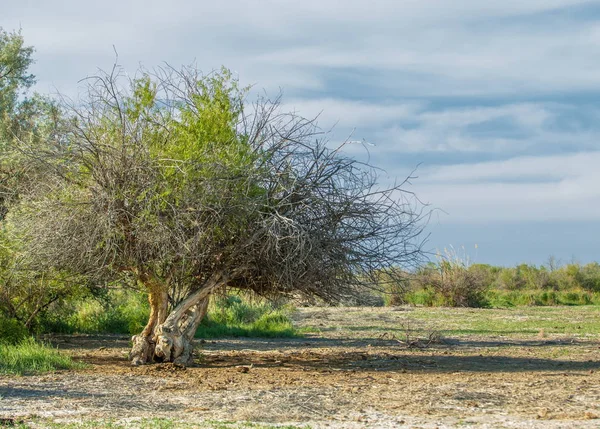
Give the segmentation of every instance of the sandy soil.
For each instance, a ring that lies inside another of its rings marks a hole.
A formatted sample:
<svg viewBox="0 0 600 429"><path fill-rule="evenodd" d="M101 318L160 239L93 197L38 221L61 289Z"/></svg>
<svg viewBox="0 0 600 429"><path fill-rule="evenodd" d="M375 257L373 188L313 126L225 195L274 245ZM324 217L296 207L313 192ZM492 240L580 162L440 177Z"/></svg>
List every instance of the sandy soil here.
<svg viewBox="0 0 600 429"><path fill-rule="evenodd" d="M61 421L110 419L119 420L136 417L166 417L188 422L212 420L237 420L306 425L317 428L407 427L440 428L467 425L471 427L532 427L537 428L600 427L600 344L597 338L556 336L543 338L520 336L501 338L482 335L428 340L425 336L409 345L411 339L368 329L374 320L396 326L403 314L385 309L302 309L296 317L299 325L323 326L322 332L299 339L225 339L201 343L196 367L183 368L168 364L132 367L127 363L128 338L112 336L73 336L52 338L56 345L91 365L83 370L58 372L39 376L0 377L0 418L16 418L26 421Z"/></svg>

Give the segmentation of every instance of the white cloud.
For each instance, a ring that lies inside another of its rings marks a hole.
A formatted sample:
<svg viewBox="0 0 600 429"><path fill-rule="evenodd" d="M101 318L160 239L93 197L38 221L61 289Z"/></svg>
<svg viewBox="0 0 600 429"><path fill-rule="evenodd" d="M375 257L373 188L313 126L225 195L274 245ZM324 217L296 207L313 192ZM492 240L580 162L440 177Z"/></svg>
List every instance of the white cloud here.
<svg viewBox="0 0 600 429"><path fill-rule="evenodd" d="M583 174L595 174L600 171L598 167L600 163L600 152L585 152L566 155L544 156L531 156L514 158L506 160L472 164L462 164L446 166L433 166L421 170L422 183L460 183L477 181L482 182L492 181L499 182L525 182L529 181L574 179L579 177Z"/></svg>
<svg viewBox="0 0 600 429"><path fill-rule="evenodd" d="M448 221L456 223L489 223L509 221L513 222L570 220L575 221L591 220L600 221L600 215L600 171L597 167L600 162L600 151L557 156L521 157L499 162L489 162L472 164L432 167L419 171L420 179L415 182L415 190L421 198L448 213Z"/></svg>
<svg viewBox="0 0 600 429"><path fill-rule="evenodd" d="M483 153L500 155L504 157L539 150L543 152L574 151L595 148L600 140L600 127L596 126L600 118L600 112L591 107L586 107L586 121L579 121L578 106L551 102L543 103L514 103L492 106L449 107L432 111L432 106L422 102L410 102L395 104L327 99L301 100L285 103L284 107L311 118L322 112L318 121L325 129L337 123L335 134L338 140L344 138L355 128L354 137L368 140L376 145L376 151L389 154L414 153L456 153ZM573 117L577 120L567 127L560 122L572 121Z"/></svg>
<svg viewBox="0 0 600 429"><path fill-rule="evenodd" d="M119 50L119 61L131 71L141 62L149 68L166 61L176 66L196 60L201 69L208 70L225 65L237 72L244 84L250 83L275 94L280 87L294 98L284 98L284 106L310 118L318 114L324 129L336 124L336 138L343 139L356 127L353 139L365 139L377 145L369 150L386 159L389 174L401 176L394 164L402 155L423 156L430 166L418 172L421 178L415 182L418 195L449 213L449 219L462 223L559 219L596 220L600 217L599 156L600 126L563 126L565 116L587 113L591 122L599 122L600 114L588 106L580 108L576 101L556 103L566 94L584 93L600 89L600 24L595 20L578 17L576 13L538 14L595 3L582 0L510 0L491 2L476 0L377 0L306 0L294 3L271 0L232 0L217 2L175 0L82 2L73 0L1 1L0 25L7 29L22 27L26 42L37 47L35 70L43 92L55 87L71 96L76 92L77 81L99 68L109 68L114 60L113 45ZM436 157L484 154L511 160L448 166L431 166ZM553 102L518 102L542 95ZM518 158L518 154L539 151L539 156ZM559 151L581 151L577 154L549 156Z"/></svg>
<svg viewBox="0 0 600 429"><path fill-rule="evenodd" d="M592 54L600 43L600 24L572 19L549 21L547 25L530 25L526 18L541 13L588 3L580 0L514 0L499 2L432 0L427 2L412 0L383 0L366 3L361 0L309 0L293 3L270 0L210 2L176 1L107 0L102 2L58 1L18 2L2 7L1 25L10 29L22 26L28 42L36 46L40 60L36 71L45 84L52 83L61 88L94 71L96 67L110 67L113 58L112 45L117 46L123 62L134 66L140 61L151 67L165 60L175 64L187 63L196 58L201 68L210 69L224 64L243 73L242 78L269 88L322 89L327 69L362 69L368 72L387 72L368 83L394 97L403 96L520 94L526 91L582 90L600 87L600 59ZM351 86L343 91L353 93Z"/></svg>
<svg viewBox="0 0 600 429"><path fill-rule="evenodd" d="M399 104L390 104L327 98L318 98L316 99L299 99L283 100L282 109L286 111L292 111L307 118L314 118L318 116L318 122L325 128L329 128L334 125L341 129L349 129L357 127L364 128L373 128L403 120L410 120L423 110L425 104L421 102L410 102Z"/></svg>
<svg viewBox="0 0 600 429"><path fill-rule="evenodd" d="M550 109L553 105L547 106L540 103L514 103L490 107L484 106L451 108L440 111L431 111L422 113L418 119L427 125L432 126L460 128L469 125L481 123L499 118L510 117L520 124L529 127L541 127L552 115Z"/></svg>

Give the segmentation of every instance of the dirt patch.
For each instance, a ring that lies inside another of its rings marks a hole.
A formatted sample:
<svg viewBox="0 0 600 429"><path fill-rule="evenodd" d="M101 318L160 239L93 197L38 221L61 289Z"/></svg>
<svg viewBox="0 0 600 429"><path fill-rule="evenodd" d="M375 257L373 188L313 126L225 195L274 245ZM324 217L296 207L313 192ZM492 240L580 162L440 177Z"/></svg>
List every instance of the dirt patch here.
<svg viewBox="0 0 600 429"><path fill-rule="evenodd" d="M38 376L0 377L0 418L30 421L40 418L55 421L79 419L123 419L142 416L165 417L188 422L215 420L239 420L277 423L294 422L312 427L450 427L465 424L475 427L600 427L600 344L596 337L512 335L509 339L486 335L443 338L426 346L410 346L401 332L386 336L371 329L350 330L378 319L384 331L388 322L396 326L400 312L362 309L301 309L296 323L323 323L323 331L298 339L224 339L202 343L194 367L186 368L171 364L131 367L127 361L128 338L116 336L86 336L54 337L55 344L91 365L86 369Z"/></svg>

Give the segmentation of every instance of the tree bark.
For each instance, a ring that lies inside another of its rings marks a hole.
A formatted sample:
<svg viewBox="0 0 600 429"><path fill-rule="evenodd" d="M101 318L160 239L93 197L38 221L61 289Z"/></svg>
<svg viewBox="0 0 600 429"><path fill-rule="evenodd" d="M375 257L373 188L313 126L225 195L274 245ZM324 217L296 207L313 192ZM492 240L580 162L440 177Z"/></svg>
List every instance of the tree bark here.
<svg viewBox="0 0 600 429"><path fill-rule="evenodd" d="M140 334L133 336L131 340L133 344L130 352L129 357L133 365L139 365L152 362L155 348L155 328L165 321L167 316L168 296L166 292L162 290L156 285L149 290L148 298L150 305L150 313L148 323Z"/></svg>
<svg viewBox="0 0 600 429"><path fill-rule="evenodd" d="M156 344L154 354L154 360L163 362L166 361L187 365L191 363L193 358L193 338L199 324L207 311L210 294L216 289L226 283L228 278L221 273L215 273L204 285L204 286L189 296L177 306L169 315L165 321L156 328Z"/></svg>
<svg viewBox="0 0 600 429"><path fill-rule="evenodd" d="M163 324L158 327L156 331L156 343L154 359L157 361L168 361L180 364L187 365L191 364L193 360L193 340L198 326L208 310L209 296L207 296L191 307L182 315L176 325L176 329L172 329L169 325Z"/></svg>
<svg viewBox="0 0 600 429"><path fill-rule="evenodd" d="M206 314L210 295L213 291L227 282L227 277L220 273L213 275L199 290L194 292L173 309L167 318L168 295L159 288L155 287L150 288L149 299L151 309L148 323L141 334L132 337L133 345L129 357L133 365L147 364L153 362L172 362L189 366L193 359L193 339L199 324Z"/></svg>

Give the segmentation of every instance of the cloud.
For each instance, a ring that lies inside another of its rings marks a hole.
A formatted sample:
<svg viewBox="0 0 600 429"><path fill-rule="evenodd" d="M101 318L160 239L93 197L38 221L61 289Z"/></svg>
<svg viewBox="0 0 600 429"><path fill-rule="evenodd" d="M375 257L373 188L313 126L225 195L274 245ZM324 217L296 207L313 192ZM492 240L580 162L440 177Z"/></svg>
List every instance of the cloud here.
<svg viewBox="0 0 600 429"><path fill-rule="evenodd" d="M378 103L363 101L347 100L331 98L319 98L315 99L283 99L282 110L287 111L293 111L302 116L309 118L318 117L318 121L325 129L334 126L344 129L359 127L372 129L402 120L412 120L424 107L424 102L411 102L392 104Z"/></svg>
<svg viewBox="0 0 600 429"><path fill-rule="evenodd" d="M370 153L392 177L403 177L405 170L423 161L414 190L425 200L449 212L447 218L456 224L535 221L542 220L597 221L600 214L597 167L600 136L600 111L596 101L600 88L600 56L595 54L600 46L599 7L597 2L581 0L509 0L498 2L433 0L421 1L306 0L292 4L275 0L229 0L225 2L114 0L92 2L68 1L16 2L3 9L0 24L8 30L22 26L26 42L36 47L38 86L43 93L56 88L70 96L77 92L77 80L114 63L113 44L119 52L119 61L132 73L141 61L149 69L166 61L176 66L194 61L205 71L225 65L239 74L241 81L274 94L284 89L284 108L312 118L317 115L324 130L337 124L331 137L334 143L348 138L373 142ZM359 144L348 148L353 155L365 153Z"/></svg>
<svg viewBox="0 0 600 429"><path fill-rule="evenodd" d="M440 108L422 101L409 101L398 103L358 101L329 98L285 100L282 109L292 111L309 118L318 117L319 123L324 130L335 125L331 139L339 142L352 133L355 140L364 139L375 144L374 153L400 154L423 154L423 161L427 163L432 154L457 153L491 154L505 158L537 152L542 153L570 152L594 149L600 139L600 110L592 106L587 106L583 115L580 105L551 102L519 103L500 104L493 106L479 105L475 102L470 105Z"/></svg>
<svg viewBox="0 0 600 429"><path fill-rule="evenodd" d="M477 181L482 182L513 182L518 181L522 182L548 180L548 181L579 178L582 174L596 174L598 165L600 165L600 152L585 152L573 154L556 156L534 156L513 158L506 160L472 164L464 164L445 166L434 166L422 170L422 183L449 183L453 184Z"/></svg>
<svg viewBox="0 0 600 429"><path fill-rule="evenodd" d="M371 91L384 97L480 96L494 94L548 93L557 90L581 91L598 88L600 59L594 55L600 41L600 24L585 17L593 14L593 2L572 0L483 2L472 0L458 2L435 0L426 2L381 0L367 4L360 0L308 0L292 4L270 0L255 1L199 2L179 0L171 2L134 0L85 3L67 0L39 2L34 9L26 2L16 3L3 12L1 25L10 28L23 27L27 41L37 46L39 62L36 71L45 84L52 83L60 89L101 67L110 67L114 58L111 46L116 45L123 62L134 67L140 60L150 68L166 60L174 64L188 63L196 57L201 68L210 70L224 64L239 71L243 79L274 89L281 87L296 94L308 90L327 92L332 71L361 72L340 90L349 99L359 81ZM77 56L78 62L66 60L63 68L57 63L67 55ZM542 16L546 25L537 24Z"/></svg>
<svg viewBox="0 0 600 429"><path fill-rule="evenodd" d="M600 221L600 189L597 185L600 181L600 152L585 152L558 156L519 157L504 161L446 166L433 166L419 172L420 179L415 182L415 191L421 198L448 213L447 221L455 223L477 223L543 221L569 220L574 221Z"/></svg>

